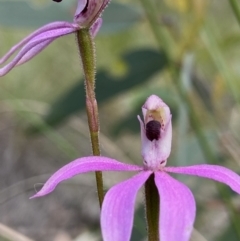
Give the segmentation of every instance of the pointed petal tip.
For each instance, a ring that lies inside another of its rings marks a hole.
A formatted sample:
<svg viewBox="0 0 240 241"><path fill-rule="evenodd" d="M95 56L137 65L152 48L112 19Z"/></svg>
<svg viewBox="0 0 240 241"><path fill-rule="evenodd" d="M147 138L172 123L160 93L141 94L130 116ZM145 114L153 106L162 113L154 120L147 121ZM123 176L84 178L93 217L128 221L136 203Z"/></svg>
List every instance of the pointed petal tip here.
<svg viewBox="0 0 240 241"><path fill-rule="evenodd" d="M28 198L31 199L29 200L37 198L39 196L36 194Z"/></svg>
<svg viewBox="0 0 240 241"><path fill-rule="evenodd" d="M49 190L45 191L47 190L42 187L39 191L30 197L29 198L30 200L33 199L40 197L42 197L48 194L52 191L54 190L49 191L51 190Z"/></svg>

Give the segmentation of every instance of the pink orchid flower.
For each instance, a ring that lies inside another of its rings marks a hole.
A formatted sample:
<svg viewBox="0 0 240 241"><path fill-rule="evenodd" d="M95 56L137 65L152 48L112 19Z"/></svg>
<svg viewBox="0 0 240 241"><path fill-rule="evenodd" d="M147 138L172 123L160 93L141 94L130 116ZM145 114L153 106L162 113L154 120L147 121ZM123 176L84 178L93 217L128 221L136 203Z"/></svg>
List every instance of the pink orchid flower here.
<svg viewBox="0 0 240 241"><path fill-rule="evenodd" d="M45 25L32 33L10 49L11 50L0 59L0 65L5 63L12 55L19 51L17 55L7 64L4 67L0 68L0 76L4 76L16 66L23 64L30 60L44 49L51 43L59 37L73 33L83 28L90 28L91 33L94 38L101 27L102 21L100 17L102 12L109 2L111 0L78 0L78 3L73 22L74 23L62 21L54 22Z"/></svg>
<svg viewBox="0 0 240 241"><path fill-rule="evenodd" d="M159 233L160 241L188 241L192 232L196 211L196 204L192 193L187 186L170 176L168 173L177 173L203 177L224 183L236 192L240 194L240 176L227 168L215 165L206 165L206 164L182 167L165 167L166 163L171 151L172 131L171 115L169 107L157 96L151 95L142 107L143 117L143 121L138 117L141 127L142 148L143 166L126 164L110 158L93 156L80 158L66 165L53 174L38 193L35 194L32 198L43 196L53 191L58 184L62 181L70 178L78 174L94 171L135 171L140 172L131 178L116 185L109 190L104 199L101 212L101 228L104 241L129 241L133 225L134 209L134 205L137 193L150 176L154 174L154 180L160 196Z"/></svg>

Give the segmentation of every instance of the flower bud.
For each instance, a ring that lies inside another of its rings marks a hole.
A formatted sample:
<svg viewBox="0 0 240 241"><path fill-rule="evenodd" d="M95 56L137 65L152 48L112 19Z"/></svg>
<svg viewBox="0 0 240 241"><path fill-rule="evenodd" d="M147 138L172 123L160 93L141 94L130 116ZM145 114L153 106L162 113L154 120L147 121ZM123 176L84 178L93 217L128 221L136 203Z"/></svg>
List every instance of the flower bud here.
<svg viewBox="0 0 240 241"><path fill-rule="evenodd" d="M165 166L171 151L172 133L172 127L171 118L172 116L169 108L159 97L155 95L151 95L146 101L142 107L142 111L144 120L142 121L140 117L138 116L140 122L141 128L142 151L142 155L144 162L144 164L147 169L154 170L158 170Z"/></svg>

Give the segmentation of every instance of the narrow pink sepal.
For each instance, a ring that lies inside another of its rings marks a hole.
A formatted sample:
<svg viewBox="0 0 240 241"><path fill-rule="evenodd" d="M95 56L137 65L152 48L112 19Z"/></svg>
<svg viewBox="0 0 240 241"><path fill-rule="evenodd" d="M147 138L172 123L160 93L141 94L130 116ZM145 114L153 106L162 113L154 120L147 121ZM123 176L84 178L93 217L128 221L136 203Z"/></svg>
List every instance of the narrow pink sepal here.
<svg viewBox="0 0 240 241"><path fill-rule="evenodd" d="M92 37L92 38L96 38L95 37L99 31L103 21L102 18L98 18L95 22L91 27L90 29Z"/></svg>
<svg viewBox="0 0 240 241"><path fill-rule="evenodd" d="M142 186L146 181L152 172L150 171L144 171L127 180L116 185L109 190L105 196L102 207L101 216L101 227L103 239L105 241L129 241L130 239L132 230L134 213L134 206L136 198L137 193Z"/></svg>
<svg viewBox="0 0 240 241"><path fill-rule="evenodd" d="M2 68L0 68L0 76L4 76L5 75L15 67L19 63L22 58L23 58L27 59L24 61L23 59L22 63L32 58L37 55L37 54L43 50L43 48L47 46L46 42L49 40L54 40L61 36L62 36L75 32L75 28L61 28L63 29L58 29L50 30L46 32L42 33L37 36L36 36L26 44L12 60L6 65ZM41 45L43 46L34 50L39 50L37 51L31 51L34 47ZM29 55L25 57L25 55L27 55L30 50L30 57Z"/></svg>
<svg viewBox="0 0 240 241"><path fill-rule="evenodd" d="M159 235L161 241L189 241L193 227L196 211L196 207L194 198L192 193L187 186L186 186L170 176L164 172L160 171L155 173L155 183L157 187L160 197L160 202L159 225Z"/></svg>
<svg viewBox="0 0 240 241"><path fill-rule="evenodd" d="M202 164L203 165L198 165L182 167L165 167L165 171L170 172L184 174L198 176L207 178L212 179L216 181L221 182L227 185L233 190L239 194L240 194L240 176L238 175L234 172L227 168L220 166L216 165L212 165Z"/></svg>
<svg viewBox="0 0 240 241"><path fill-rule="evenodd" d="M84 157L77 159L62 167L49 178L40 191L30 198L30 199L46 195L53 191L57 185L61 182L74 176L78 174L95 171L140 171L144 168L134 165L126 164L110 158L104 157L92 156L88 156L90 157Z"/></svg>
<svg viewBox="0 0 240 241"><path fill-rule="evenodd" d="M32 59L32 58L38 54L50 44L56 39L49 39L51 40L47 40L35 46L26 53L20 60L16 65L17 66L18 66L27 62Z"/></svg>
<svg viewBox="0 0 240 241"><path fill-rule="evenodd" d="M72 28L73 26L73 24L68 22L64 22L58 21L60 22L55 22L45 25L42 27L38 29L25 38L17 44L10 49L7 54L4 55L0 60L0 64L2 64L4 63L18 50L32 39L38 35L44 32L51 30L65 28Z"/></svg>

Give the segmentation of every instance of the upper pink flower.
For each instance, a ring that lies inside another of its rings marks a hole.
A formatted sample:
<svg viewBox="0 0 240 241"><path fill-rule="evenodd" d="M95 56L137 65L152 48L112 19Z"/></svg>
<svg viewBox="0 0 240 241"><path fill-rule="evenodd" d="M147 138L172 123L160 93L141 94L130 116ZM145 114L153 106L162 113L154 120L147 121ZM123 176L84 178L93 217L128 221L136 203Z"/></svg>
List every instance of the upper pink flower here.
<svg viewBox="0 0 240 241"><path fill-rule="evenodd" d="M112 187L107 193L104 199L101 212L101 224L103 239L105 241L128 241L130 240L134 214L134 206L137 193L150 176L154 175L155 183L159 193L160 199L159 226L159 236L161 241L188 241L190 238L196 214L196 204L192 193L186 185L171 177L168 173L177 173L208 178L228 185L231 189L240 194L240 176L227 168L215 165L208 165L204 164L184 167L165 167L169 155L171 150L172 130L171 123L171 116L169 108L159 97L152 95L147 100L142 108L143 112L144 122L139 119L141 124L142 148L142 153L144 166L126 164L110 158L93 156L80 158L64 166L51 176L39 192L35 194L32 198L43 196L53 191L58 184L62 181L70 178L78 174L94 171L138 171L137 175Z"/></svg>
<svg viewBox="0 0 240 241"><path fill-rule="evenodd" d="M93 37L95 37L100 28L102 23L101 14L105 7L106 7L110 0L78 0L78 3L73 22L66 22L62 21L54 22L45 25L32 33L10 49L11 50L0 59L0 65L5 63L10 57L18 51L19 52L10 62L0 69L0 76L4 76L16 66L20 65L27 62L39 53L51 43L56 39L62 36L70 34L75 32L83 28L89 28Z"/></svg>

